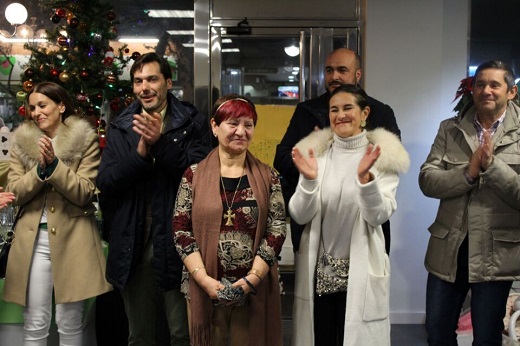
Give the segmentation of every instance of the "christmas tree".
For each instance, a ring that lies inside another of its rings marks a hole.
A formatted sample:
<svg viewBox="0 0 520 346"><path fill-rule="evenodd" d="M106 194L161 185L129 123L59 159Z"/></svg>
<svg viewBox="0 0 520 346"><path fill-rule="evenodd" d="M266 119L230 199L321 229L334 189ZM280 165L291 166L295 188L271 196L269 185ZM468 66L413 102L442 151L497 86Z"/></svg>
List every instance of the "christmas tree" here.
<svg viewBox="0 0 520 346"><path fill-rule="evenodd" d="M55 1L43 0L43 11L47 10L50 18L46 32L47 43L28 42L23 47L31 52L31 56L21 76L22 90L16 95L19 100L25 98L25 93L30 92L35 84L44 81L53 81L63 86L69 93L70 98L75 102L78 114L86 117L104 134L104 119L120 111L133 100L130 81L124 81L119 78L129 61L138 57L139 53L135 52L130 55L127 46L118 47L117 53L109 46L109 42L117 37L116 14L110 4L92 0Z"/></svg>

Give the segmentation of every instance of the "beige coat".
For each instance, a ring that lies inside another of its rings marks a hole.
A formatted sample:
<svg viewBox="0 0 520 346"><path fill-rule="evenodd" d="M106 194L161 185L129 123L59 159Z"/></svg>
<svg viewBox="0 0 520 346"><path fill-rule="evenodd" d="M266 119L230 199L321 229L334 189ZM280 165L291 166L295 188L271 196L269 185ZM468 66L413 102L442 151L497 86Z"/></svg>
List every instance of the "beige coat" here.
<svg viewBox="0 0 520 346"><path fill-rule="evenodd" d="M478 145L476 129L473 124L476 110L473 106L463 115L442 121L430 152L420 171L419 178L419 186L426 196L440 200L439 208L434 222L429 228L430 235L425 261L426 270L444 281L454 282L456 278L458 253L462 242L468 236L469 256L468 254L469 275L466 279L471 283L495 281L509 281L520 280L520 113L520 108L509 100L504 120L492 137L494 150L492 163L486 171L480 173L478 180L475 184L469 184L463 173Z"/></svg>
<svg viewBox="0 0 520 346"><path fill-rule="evenodd" d="M15 203L23 210L15 228L16 235L9 256L4 293L4 300L22 305L26 305L26 294L32 257L40 220L45 203L47 207L48 228L54 286L55 302L60 303L80 301L111 290L111 286L105 279L106 264L94 215L95 208L92 202L95 191L95 181L98 171L100 153L96 134L88 122L72 115L59 128L53 144L55 153L59 162L52 175L45 180L39 178L37 172L37 161L39 156L38 139L42 134L41 130L32 122L23 123L15 132L12 139L10 166L7 189L15 193L16 197Z"/></svg>

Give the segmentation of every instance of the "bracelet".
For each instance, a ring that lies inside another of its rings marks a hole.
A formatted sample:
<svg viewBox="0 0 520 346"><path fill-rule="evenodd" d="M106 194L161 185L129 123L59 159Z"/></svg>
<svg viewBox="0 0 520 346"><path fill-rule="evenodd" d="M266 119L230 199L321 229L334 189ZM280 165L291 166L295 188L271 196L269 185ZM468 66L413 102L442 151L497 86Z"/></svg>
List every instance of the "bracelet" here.
<svg viewBox="0 0 520 346"><path fill-rule="evenodd" d="M249 276L251 274L257 276L260 280L261 281L263 280L262 276L260 275L262 275L262 271L258 269L252 268L248 273Z"/></svg>
<svg viewBox="0 0 520 346"><path fill-rule="evenodd" d="M191 273L192 277L193 276L200 270L203 269L205 269L205 268L204 264L203 266L198 267L194 269Z"/></svg>
<svg viewBox="0 0 520 346"><path fill-rule="evenodd" d="M244 276L242 279L246 282L246 284L250 287L251 291L250 293L253 295L256 295L257 291L254 285Z"/></svg>

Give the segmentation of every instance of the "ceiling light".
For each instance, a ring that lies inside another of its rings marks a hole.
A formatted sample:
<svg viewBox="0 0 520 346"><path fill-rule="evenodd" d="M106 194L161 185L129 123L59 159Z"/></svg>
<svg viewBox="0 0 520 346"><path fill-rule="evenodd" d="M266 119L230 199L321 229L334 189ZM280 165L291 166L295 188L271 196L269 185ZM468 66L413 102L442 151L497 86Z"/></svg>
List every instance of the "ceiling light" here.
<svg viewBox="0 0 520 346"><path fill-rule="evenodd" d="M194 34L194 30L168 30L167 33L171 35L189 35L193 36Z"/></svg>
<svg viewBox="0 0 520 346"><path fill-rule="evenodd" d="M288 46L284 48L286 54L291 57L295 57L295 56L299 55L299 48L293 45L292 46Z"/></svg>
<svg viewBox="0 0 520 346"><path fill-rule="evenodd" d="M222 53L227 53L240 52L239 48L225 48L227 49L222 49Z"/></svg>
<svg viewBox="0 0 520 346"><path fill-rule="evenodd" d="M222 43L232 43L232 39L228 38L224 38L223 40L222 38Z"/></svg>
<svg viewBox="0 0 520 346"><path fill-rule="evenodd" d="M158 18L194 18L194 11L184 10L162 10L156 9L158 10L148 10L146 11L149 17Z"/></svg>
<svg viewBox="0 0 520 346"><path fill-rule="evenodd" d="M188 48L193 47L194 47L194 43L192 42L188 42L186 43L182 43L183 46Z"/></svg>
<svg viewBox="0 0 520 346"><path fill-rule="evenodd" d="M153 38L122 38L117 41L124 43L158 43L159 41L159 39Z"/></svg>
<svg viewBox="0 0 520 346"><path fill-rule="evenodd" d="M12 33L6 33L3 29L0 33L1 36L6 37L13 37L17 31L17 27L24 23L25 23L28 14L26 8L22 5L18 3L12 3L8 5L5 11L5 16L8 22L15 27L14 32Z"/></svg>
<svg viewBox="0 0 520 346"><path fill-rule="evenodd" d="M25 7L19 3L10 3L12 4L8 5L5 11L5 16L8 22L12 25L20 25L24 23L26 21L28 13Z"/></svg>

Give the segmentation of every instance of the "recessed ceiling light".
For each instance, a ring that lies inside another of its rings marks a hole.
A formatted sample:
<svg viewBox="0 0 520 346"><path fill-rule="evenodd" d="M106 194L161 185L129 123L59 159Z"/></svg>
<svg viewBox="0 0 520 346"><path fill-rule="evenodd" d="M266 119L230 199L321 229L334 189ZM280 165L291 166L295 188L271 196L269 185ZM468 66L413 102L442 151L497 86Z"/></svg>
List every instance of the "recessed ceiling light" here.
<svg viewBox="0 0 520 346"><path fill-rule="evenodd" d="M240 52L239 48L229 48L225 49L222 49L222 53L227 53Z"/></svg>
<svg viewBox="0 0 520 346"><path fill-rule="evenodd" d="M126 43L158 43L159 41L159 39L153 38L140 38L136 37L138 38L122 38L118 40L119 42Z"/></svg>
<svg viewBox="0 0 520 346"><path fill-rule="evenodd" d="M189 35L193 36L194 34L194 30L167 30L167 33L171 35Z"/></svg>
<svg viewBox="0 0 520 346"><path fill-rule="evenodd" d="M164 10L156 9L154 10L148 10L146 11L149 17L158 18L194 18L194 11L184 10Z"/></svg>

